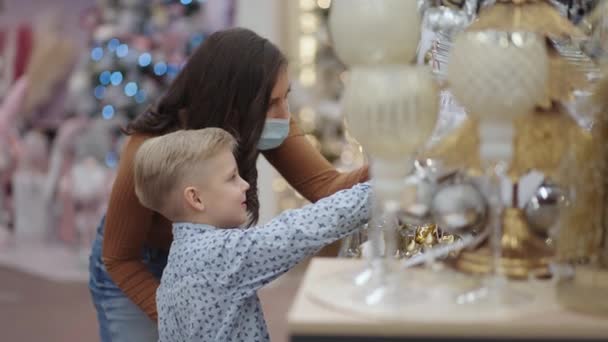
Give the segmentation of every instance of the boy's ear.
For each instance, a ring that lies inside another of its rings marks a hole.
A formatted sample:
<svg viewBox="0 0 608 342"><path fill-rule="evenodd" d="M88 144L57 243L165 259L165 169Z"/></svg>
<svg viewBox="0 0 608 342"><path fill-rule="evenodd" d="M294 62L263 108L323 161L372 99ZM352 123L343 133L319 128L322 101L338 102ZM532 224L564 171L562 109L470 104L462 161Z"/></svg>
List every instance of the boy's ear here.
<svg viewBox="0 0 608 342"><path fill-rule="evenodd" d="M190 186L184 189L184 193L183 194L185 199L189 206L191 206L194 210L201 211L201 212L205 210L205 205L204 205L202 197L198 189L194 187Z"/></svg>

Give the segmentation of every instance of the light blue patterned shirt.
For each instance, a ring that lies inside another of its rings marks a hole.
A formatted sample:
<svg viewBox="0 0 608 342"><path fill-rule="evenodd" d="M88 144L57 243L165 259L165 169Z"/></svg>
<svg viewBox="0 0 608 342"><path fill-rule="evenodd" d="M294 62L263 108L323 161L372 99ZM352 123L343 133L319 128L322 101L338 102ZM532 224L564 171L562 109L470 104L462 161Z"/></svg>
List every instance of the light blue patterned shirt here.
<svg viewBox="0 0 608 342"><path fill-rule="evenodd" d="M371 211L371 187L366 183L340 192L300 209L286 211L267 224L245 229L219 229L206 225L187 223L173 223L174 239L160 285L157 291L158 325L160 341L232 341L245 342L270 341L257 292L262 287L290 269L306 257L314 254L324 246L350 234L370 219Z"/></svg>

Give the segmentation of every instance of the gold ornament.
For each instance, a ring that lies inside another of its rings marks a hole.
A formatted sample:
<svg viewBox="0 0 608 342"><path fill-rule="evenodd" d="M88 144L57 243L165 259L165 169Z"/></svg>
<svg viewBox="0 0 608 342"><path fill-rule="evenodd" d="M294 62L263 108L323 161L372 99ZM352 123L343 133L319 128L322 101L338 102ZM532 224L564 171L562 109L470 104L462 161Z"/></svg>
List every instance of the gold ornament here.
<svg viewBox="0 0 608 342"><path fill-rule="evenodd" d="M605 146L605 141L608 141L607 119L608 107L608 68L605 68L602 73L604 77L598 83L595 88L593 93L592 102L599 109L602 114L601 118L600 133L601 143L598 145ZM601 178L604 180L604 197L603 222L604 230L602 240L603 238L603 249L600 256L600 263L604 268L608 269L608 177L606 177L606 173L608 170L606 167L606 162L608 162L608 149L604 149L603 153L604 171ZM608 12L608 4L605 7Z"/></svg>
<svg viewBox="0 0 608 342"><path fill-rule="evenodd" d="M581 61L560 42L552 39L556 37L579 38L583 33L544 1L501 1L482 10L479 18L466 31L498 30L503 31L528 31L540 33L546 37L550 63L549 80L546 98L538 103L537 111L514 119L514 153L509 173L515 181L532 170L539 170L558 186L571 188L576 195L569 207L560 213L559 232L554 248L558 258L564 260L593 259L597 257L602 234L604 190L599 184L603 184L604 148L607 134L604 130L605 124L592 115L590 117L591 127L584 128L571 118L559 104L572 100L574 90L589 89L586 71L596 66L589 60ZM503 218L503 233L502 240L504 253L502 263L503 270L511 277L525 277L528 273L545 274L553 251L545 242L532 234L522 213L516 208L507 208ZM478 121L469 117L464 123L432 148L424 155L445 160L447 165L465 167L471 173L480 175ZM483 273L491 270L491 252L487 244L476 250L462 253L456 263L457 267L470 272ZM604 86L606 90L597 98L608 106L608 80ZM608 220L608 206L605 214Z"/></svg>
<svg viewBox="0 0 608 342"><path fill-rule="evenodd" d="M550 70L549 79L548 97L544 103L539 104L540 107L544 109L548 109L552 106L551 102L556 101L562 102L574 99L572 95L574 90L587 88L589 84L585 71L577 67L563 58L558 52L553 49L549 49Z"/></svg>
<svg viewBox="0 0 608 342"><path fill-rule="evenodd" d="M532 114L520 117L515 120L514 156L510 171L511 175L517 178L534 169L542 172L557 184L571 187L576 196L571 205L562 215L560 232L556 244L556 253L559 259L568 260L592 259L597 255L602 233L601 217L604 191L598 184L602 184L602 169L603 141L598 133L601 129L599 123L592 132L581 128L572 118L556 107L551 111L538 111ZM444 160L458 166L459 160L455 156L465 156L460 166L469 168L474 173L479 171L478 146L479 142L475 120L469 119L426 154ZM516 273L522 275L522 270L527 263L521 260ZM574 160L564 160L564 156L573 156ZM475 272L480 272L485 267L476 267ZM505 235L510 230L505 226ZM535 264L536 270L541 266Z"/></svg>
<svg viewBox="0 0 608 342"><path fill-rule="evenodd" d="M399 258L403 258L407 259L424 252L424 251L435 247L439 245L450 245L461 239L459 236L452 234L445 234L441 232L436 224L432 223L427 223L414 227L406 225L401 226L399 234L400 239L397 256ZM454 257L456 252L452 252L447 256Z"/></svg>
<svg viewBox="0 0 608 342"><path fill-rule="evenodd" d="M431 246L437 243L437 226L434 224L427 224L419 226L416 230L415 237L414 239L416 243L427 246Z"/></svg>
<svg viewBox="0 0 608 342"><path fill-rule="evenodd" d="M525 31L537 33L547 37L551 36L555 37L584 38L584 33L565 18L549 4L544 1L505 1L482 9L477 20L469 26L468 31L496 30L503 31Z"/></svg>
<svg viewBox="0 0 608 342"><path fill-rule="evenodd" d="M462 124L444 138L438 143L426 151L422 152L423 159L435 159L439 160L449 169L454 169L459 168L471 170L476 170L478 175L481 169L480 165L479 150L478 120L468 117Z"/></svg>
<svg viewBox="0 0 608 342"><path fill-rule="evenodd" d="M531 234L531 233L522 210L517 208L506 208L503 213L502 219L503 231L501 242L502 251L499 266L499 272L513 278L526 278L531 274L538 276L544 276L548 275L548 266L552 258L553 252L545 243L544 241ZM492 272L492 252L487 244L476 251L463 251L454 262L456 268L471 273L482 274Z"/></svg>
<svg viewBox="0 0 608 342"><path fill-rule="evenodd" d="M603 189L597 184L602 184L602 164L603 145L597 135L580 127L572 118L557 107L547 112L538 111L530 115L519 118L515 123L517 134L514 142L515 156L510 169L514 175L521 176L534 168L563 188L570 187L576 195L562 214L557 244L557 255L560 260L572 260L593 257L597 254L602 232L600 212L603 204Z"/></svg>

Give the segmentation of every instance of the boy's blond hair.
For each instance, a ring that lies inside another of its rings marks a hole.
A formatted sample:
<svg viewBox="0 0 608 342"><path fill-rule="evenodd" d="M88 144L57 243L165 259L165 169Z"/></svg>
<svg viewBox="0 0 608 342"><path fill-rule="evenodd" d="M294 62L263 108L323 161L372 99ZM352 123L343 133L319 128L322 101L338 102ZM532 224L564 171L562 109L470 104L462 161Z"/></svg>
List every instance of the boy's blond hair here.
<svg viewBox="0 0 608 342"><path fill-rule="evenodd" d="M173 208L176 204L173 194L180 185L189 174L200 169L201 162L209 159L226 150L234 151L236 147L236 141L234 137L224 130L219 128L206 128L197 130L181 130L149 139L142 144L135 155L134 164L134 171L135 193L143 206L158 212L171 220L169 216L178 215Z"/></svg>

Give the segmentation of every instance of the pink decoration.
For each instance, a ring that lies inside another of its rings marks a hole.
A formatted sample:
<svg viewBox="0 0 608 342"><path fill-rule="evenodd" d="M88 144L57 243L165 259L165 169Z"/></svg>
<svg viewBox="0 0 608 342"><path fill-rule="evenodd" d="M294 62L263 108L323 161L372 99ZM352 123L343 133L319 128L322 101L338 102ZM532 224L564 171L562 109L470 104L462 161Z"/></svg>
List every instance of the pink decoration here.
<svg viewBox="0 0 608 342"><path fill-rule="evenodd" d="M74 225L75 215L75 209L73 203L71 184L66 181L66 176L70 171L74 163L75 157L75 146L78 136L82 134L86 128L89 122L85 116L68 119L61 127L54 142L49 175L49 181L52 186L48 191L47 197L54 200L58 206L56 212L57 216L57 229L56 234L60 240L74 244L77 240L76 230Z"/></svg>
<svg viewBox="0 0 608 342"><path fill-rule="evenodd" d="M25 102L25 96L27 95L28 81L25 76L19 79L9 90L5 99L0 106L0 134L7 134L22 109Z"/></svg>
<svg viewBox="0 0 608 342"><path fill-rule="evenodd" d="M29 24L24 24L13 28L0 27L0 58L5 62L0 65L0 98L2 98L14 81L22 77L30 58L33 44L33 33Z"/></svg>
<svg viewBox="0 0 608 342"><path fill-rule="evenodd" d="M15 127L15 123L23 108L28 87L28 83L26 77L21 77L9 90L5 99L0 105L0 226L6 226L11 219L10 215L12 206L12 200L6 192L9 188L12 176L17 164L19 145L20 139Z"/></svg>
<svg viewBox="0 0 608 342"><path fill-rule="evenodd" d="M69 175L72 183L72 195L76 206L75 219L75 224L79 239L80 248L88 252L96 232L96 223L103 214L106 208L106 203L108 198L107 185L110 181L112 176L112 171L100 163L94 157L87 157L77 162L73 167Z"/></svg>
<svg viewBox="0 0 608 342"><path fill-rule="evenodd" d="M21 145L17 168L12 177L12 183L14 210L15 220L14 218L15 235L18 242L22 240L30 240L40 241L45 239L48 227L51 223L50 216L50 207L51 203L45 196L48 187L46 174L48 166L48 143L45 136L36 131L29 131L26 134Z"/></svg>
<svg viewBox="0 0 608 342"><path fill-rule="evenodd" d="M152 40L149 38L145 36L134 36L132 39L132 44L134 48L138 51L148 51L152 49Z"/></svg>

